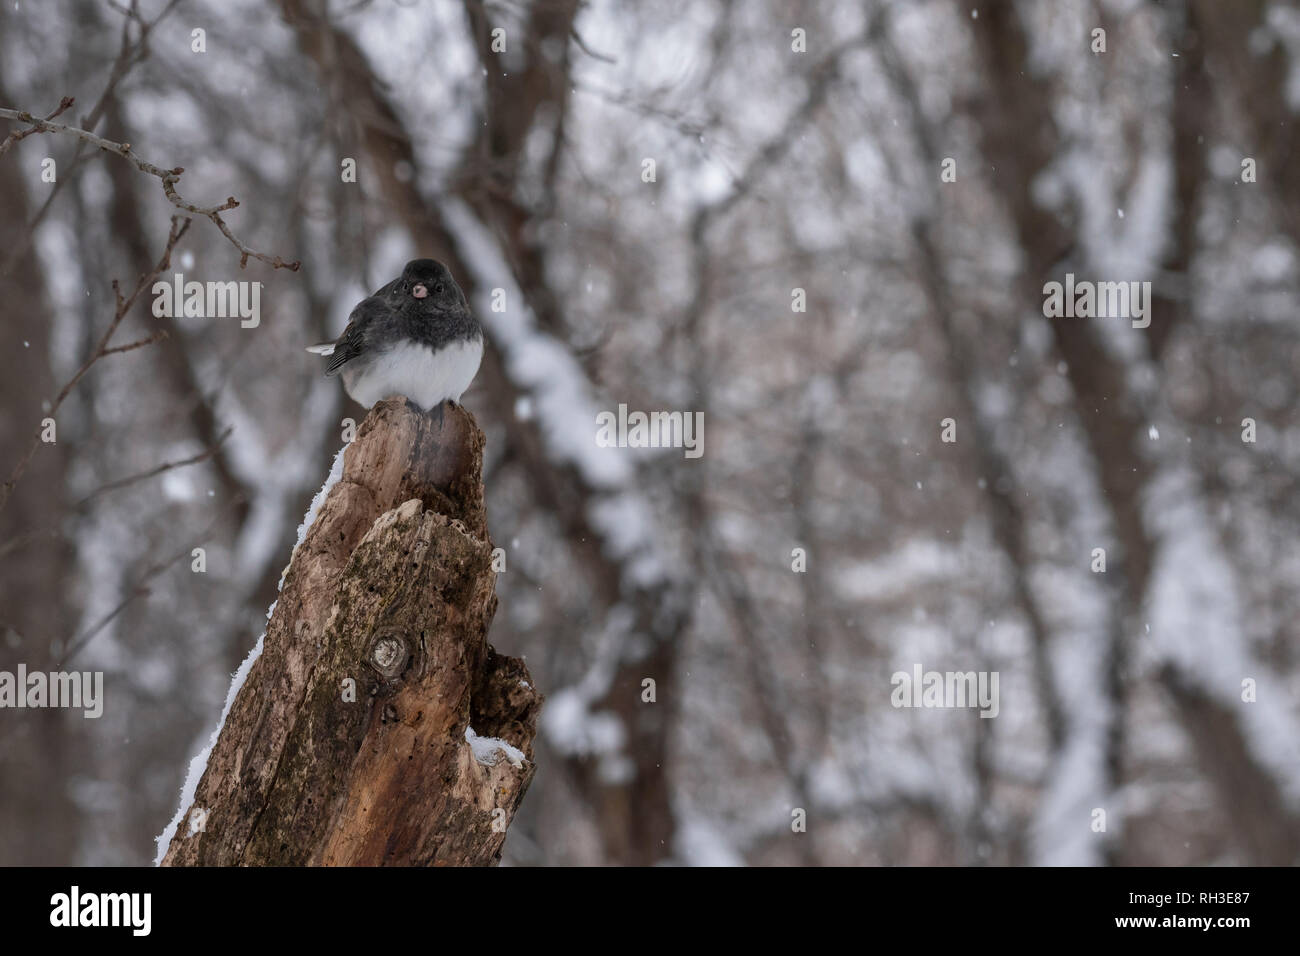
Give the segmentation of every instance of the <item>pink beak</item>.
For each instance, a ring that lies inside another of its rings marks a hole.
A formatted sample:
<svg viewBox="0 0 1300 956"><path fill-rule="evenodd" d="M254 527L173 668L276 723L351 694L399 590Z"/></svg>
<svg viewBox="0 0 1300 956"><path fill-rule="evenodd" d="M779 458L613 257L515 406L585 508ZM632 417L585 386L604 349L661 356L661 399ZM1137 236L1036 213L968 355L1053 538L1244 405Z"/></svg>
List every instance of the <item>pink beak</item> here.
<svg viewBox="0 0 1300 956"><path fill-rule="evenodd" d="M423 284L416 284L412 290L412 294L415 298L420 299L427 297L429 293L427 287Z"/></svg>

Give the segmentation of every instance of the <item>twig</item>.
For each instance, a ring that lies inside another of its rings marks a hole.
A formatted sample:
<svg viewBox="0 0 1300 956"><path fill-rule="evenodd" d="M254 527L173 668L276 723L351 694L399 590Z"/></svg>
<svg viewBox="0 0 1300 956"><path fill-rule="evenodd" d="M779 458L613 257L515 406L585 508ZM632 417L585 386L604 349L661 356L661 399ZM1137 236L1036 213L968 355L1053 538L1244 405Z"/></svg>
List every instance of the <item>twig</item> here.
<svg viewBox="0 0 1300 956"><path fill-rule="evenodd" d="M143 339L127 344L106 349L101 353L101 357L113 354L117 354L130 351L156 343L165 340L169 337L167 332L164 330L155 333Z"/></svg>
<svg viewBox="0 0 1300 956"><path fill-rule="evenodd" d="M14 537L0 544L0 559L11 552L17 550L43 538L58 539L60 535L59 529L55 527L49 527L25 533Z"/></svg>
<svg viewBox="0 0 1300 956"><path fill-rule="evenodd" d="M18 130L9 134L0 144L0 156L4 155L15 143L42 130L34 126L25 130ZM72 97L64 97L57 108L43 120L32 122L46 122L60 115L71 107L75 101Z"/></svg>
<svg viewBox="0 0 1300 956"><path fill-rule="evenodd" d="M134 601L151 593L147 586L148 582L185 556L189 555L197 544L204 542L225 516L229 508L241 504L243 499L236 498L222 508L212 522L183 548L146 569L141 576L130 585L124 598L108 613L79 636L74 639L52 669L58 671L63 670L75 655L125 610ZM33 726L28 722L14 722L7 728L0 731L0 755L19 732Z"/></svg>
<svg viewBox="0 0 1300 956"><path fill-rule="evenodd" d="M116 300L116 310L113 318L91 355L64 385L46 412L45 417L53 418L66 398L81 379L98 360L115 351L125 351L125 348L110 349L108 343L136 301L161 273L170 267L170 258L173 250L192 222L188 217L173 216L168 239L163 254L149 274L141 276L129 296L123 297L118 281L114 279L112 286ZM40 444L42 428L38 427L29 448L17 463L9 479L0 489L0 512L6 506L14 488L22 476ZM140 347L143 343L132 343L132 347Z"/></svg>
<svg viewBox="0 0 1300 956"><path fill-rule="evenodd" d="M147 568L129 587L127 594L117 606L71 643L55 666L54 670L62 670L71 660L78 653L131 603L138 598L148 596L150 591L147 585L154 578L181 559L191 554L194 546L194 540L203 543L225 517L228 509L240 503L239 499L234 499L222 508L205 529L190 542L177 551Z"/></svg>
<svg viewBox="0 0 1300 956"><path fill-rule="evenodd" d="M592 49L585 41L575 27L570 30L570 36L576 44L585 54L594 59L607 63L616 64L618 60L614 57L600 53Z"/></svg>
<svg viewBox="0 0 1300 956"><path fill-rule="evenodd" d="M98 101L88 116L82 118L81 125L93 129L99 121L108 103L115 93L117 86L134 67L145 60L149 54L148 41L150 32L175 9L180 0L171 0L152 21L146 20L139 11L138 0L131 0L129 8L109 0L109 6L123 14L120 48L110 72L109 79ZM138 26L138 34L133 42L130 36L130 26L133 22Z"/></svg>
<svg viewBox="0 0 1300 956"><path fill-rule="evenodd" d="M68 650L56 664L54 669L61 671L72 657L78 652L110 623L136 599L147 596L152 592L142 583L136 585L118 605L80 637L74 640Z"/></svg>
<svg viewBox="0 0 1300 956"><path fill-rule="evenodd" d="M18 140L35 132L46 132L67 134L108 152L114 153L130 161L140 170L159 179L165 194L170 202L179 209L210 219L241 254L240 264L243 269L251 257L278 269L283 268L296 272L300 266L300 261L287 262L278 256L272 256L253 250L232 232L220 214L241 205L233 196L217 206L201 206L191 202L178 193L175 186L184 171L183 167L163 169L135 154L130 143L118 143L99 136L87 130L36 117L28 111L0 108L0 117L30 124L31 128L11 134L0 146L0 157ZM59 109L51 117L58 114L71 105L71 98L65 98Z"/></svg>
<svg viewBox="0 0 1300 956"><path fill-rule="evenodd" d="M151 478L171 470L203 462L216 454L220 447L233 431L233 426L229 426L223 431L214 444L202 452L185 459L161 464L149 470L104 484L80 500L74 507L79 510L101 495Z"/></svg>
<svg viewBox="0 0 1300 956"><path fill-rule="evenodd" d="M109 78L97 102L88 115L81 118L80 126L93 130L97 126L109 101L113 98L120 83L133 68L147 58L149 51L147 43L150 32L175 9L179 0L171 0L152 21L146 20L140 13L137 0L131 0L130 8L124 8L113 0L109 0L109 6L124 14L119 51L110 71ZM53 185L41 206L26 227L23 235L7 249L7 254L0 266L0 278L8 276L15 262L26 252L35 230L44 219L65 184L73 179L72 175L87 158L82 154L86 143L78 142L77 147L63 175ZM132 40L130 28L133 22L138 25L138 35ZM27 130L23 135L29 135L37 130Z"/></svg>

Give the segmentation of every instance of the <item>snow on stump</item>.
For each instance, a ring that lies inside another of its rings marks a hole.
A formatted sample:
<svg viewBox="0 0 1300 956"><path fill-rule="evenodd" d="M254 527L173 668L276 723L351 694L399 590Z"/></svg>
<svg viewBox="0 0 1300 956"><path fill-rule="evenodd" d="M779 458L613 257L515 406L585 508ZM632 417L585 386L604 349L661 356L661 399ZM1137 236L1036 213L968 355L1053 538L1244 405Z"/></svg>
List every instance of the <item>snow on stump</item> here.
<svg viewBox="0 0 1300 956"><path fill-rule="evenodd" d="M488 865L498 861L507 827L533 776L533 742L542 699L522 661L498 655L485 639L497 604L481 477L484 434L463 408L448 409L442 422L398 398L374 406L308 516L260 647L236 676L226 717L208 753L196 757L176 820L160 840L161 865Z"/></svg>

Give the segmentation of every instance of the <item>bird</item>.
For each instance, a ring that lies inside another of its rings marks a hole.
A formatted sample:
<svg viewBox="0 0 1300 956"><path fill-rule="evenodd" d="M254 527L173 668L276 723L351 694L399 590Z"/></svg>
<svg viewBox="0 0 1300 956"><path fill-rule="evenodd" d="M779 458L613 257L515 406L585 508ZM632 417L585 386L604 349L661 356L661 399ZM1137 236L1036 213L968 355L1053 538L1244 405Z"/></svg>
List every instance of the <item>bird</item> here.
<svg viewBox="0 0 1300 956"><path fill-rule="evenodd" d="M406 397L427 413L437 409L441 421L444 401L457 404L479 369L484 347L483 329L447 267L435 259L423 258L407 262L400 276L360 302L351 312L346 328L337 340L309 346L306 351L330 358L325 375L340 374L347 394L366 408L392 395Z"/></svg>

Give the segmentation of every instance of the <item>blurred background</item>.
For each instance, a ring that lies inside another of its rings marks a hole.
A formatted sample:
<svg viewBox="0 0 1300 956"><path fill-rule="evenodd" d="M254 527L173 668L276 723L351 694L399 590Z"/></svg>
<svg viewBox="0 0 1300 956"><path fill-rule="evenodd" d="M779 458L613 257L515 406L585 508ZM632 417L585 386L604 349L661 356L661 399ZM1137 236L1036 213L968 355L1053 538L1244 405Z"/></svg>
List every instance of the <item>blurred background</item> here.
<svg viewBox="0 0 1300 956"><path fill-rule="evenodd" d="M299 271L248 261L208 218L197 216L171 258L188 281L261 281L261 319L155 318L146 292L109 343L168 338L94 362L57 410L57 444L41 444L0 510L0 668L104 670L105 712L0 710L0 864L145 864L174 808L188 763L217 722L232 673L258 638L301 519L359 409L302 346L338 335L353 305L419 255L445 260L487 325L491 347L465 403L485 429L491 536L507 555L491 642L524 657L547 698L533 783L504 847L507 864L1291 864L1300 856L1300 611L1297 231L1300 227L1300 9L1292 2L716 0L448 0L20 1L0 5L0 106L46 115L75 96L58 121L89 128L163 168L184 167L179 194L201 207L239 200L223 217L238 241ZM157 177L62 133L14 141L0 159L0 479L9 481L52 403L114 321L113 278L129 290L161 257L173 212ZM891 674L916 667L1000 674L1000 713L892 707ZM1043 285L1065 277L1151 281L1152 320L1044 318ZM704 450L597 448L595 414L618 408L704 412Z"/></svg>

